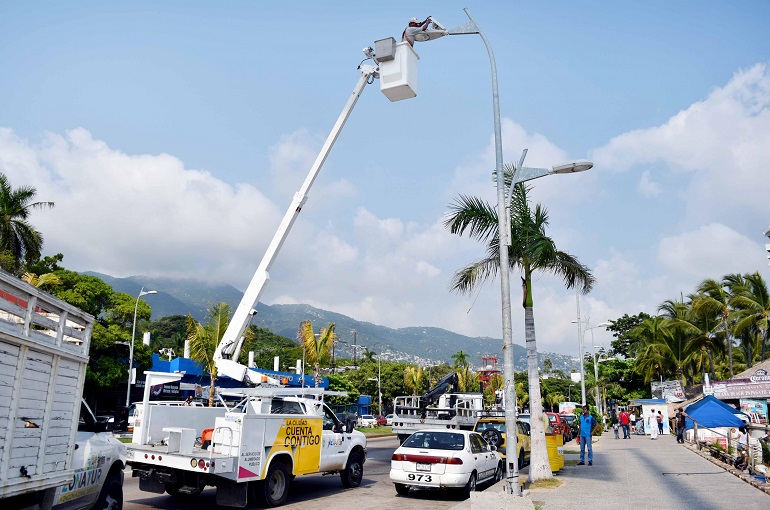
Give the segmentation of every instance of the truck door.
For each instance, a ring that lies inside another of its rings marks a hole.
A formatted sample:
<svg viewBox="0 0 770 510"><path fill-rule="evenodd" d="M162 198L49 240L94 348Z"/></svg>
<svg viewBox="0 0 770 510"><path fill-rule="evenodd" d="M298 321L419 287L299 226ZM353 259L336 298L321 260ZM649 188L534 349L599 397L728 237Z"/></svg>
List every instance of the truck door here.
<svg viewBox="0 0 770 510"><path fill-rule="evenodd" d="M110 465L106 463L105 451L109 451L104 434L94 433L97 429L96 420L87 405L82 402L79 424L76 439L76 444L72 459L72 467L75 473L73 478L69 483L58 488L54 504L57 510L66 510L72 508L89 508L96 500L109 470Z"/></svg>
<svg viewBox="0 0 770 510"><path fill-rule="evenodd" d="M321 458L320 471L327 471L343 469L347 461L350 439L345 437L344 430L344 425L338 421L334 413L325 405L324 406Z"/></svg>

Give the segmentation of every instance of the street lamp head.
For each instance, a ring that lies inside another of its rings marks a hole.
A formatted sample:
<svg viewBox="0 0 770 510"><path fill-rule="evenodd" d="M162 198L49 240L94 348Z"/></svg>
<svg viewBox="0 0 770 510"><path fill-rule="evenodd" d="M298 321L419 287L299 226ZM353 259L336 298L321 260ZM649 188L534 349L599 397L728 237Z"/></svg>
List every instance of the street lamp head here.
<svg viewBox="0 0 770 510"><path fill-rule="evenodd" d="M604 322L596 325L598 326L596 327L605 327L612 326L612 323L608 321Z"/></svg>
<svg viewBox="0 0 770 510"><path fill-rule="evenodd" d="M551 172L553 174L559 174L580 172L588 170L593 167L593 163L589 161L575 161L569 163L553 166Z"/></svg>
<svg viewBox="0 0 770 510"><path fill-rule="evenodd" d="M153 290L149 290L151 291L141 291L139 295L139 297L145 296L146 295L157 294L157 291Z"/></svg>

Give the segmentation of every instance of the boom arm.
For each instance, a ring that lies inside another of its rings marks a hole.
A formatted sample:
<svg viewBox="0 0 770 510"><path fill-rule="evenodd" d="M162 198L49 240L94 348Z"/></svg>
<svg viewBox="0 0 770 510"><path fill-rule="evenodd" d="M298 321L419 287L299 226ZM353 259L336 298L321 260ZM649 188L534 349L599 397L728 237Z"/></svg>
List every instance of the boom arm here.
<svg viewBox="0 0 770 510"><path fill-rule="evenodd" d="M435 386L426 392L421 399L421 407L434 404L437 398L448 392L453 392L457 391L458 385L458 378L457 373L453 372L448 374L438 381Z"/></svg>
<svg viewBox="0 0 770 510"><path fill-rule="evenodd" d="M214 357L218 372L249 385L255 385L261 382L261 375L249 371L247 367L239 363L231 353L239 352L246 330L249 326L256 306L264 288L269 279L269 270L307 198L307 194L364 88L377 71L375 66L359 66L361 76L346 104L326 140L308 174L301 188L295 195L238 306L215 352Z"/></svg>

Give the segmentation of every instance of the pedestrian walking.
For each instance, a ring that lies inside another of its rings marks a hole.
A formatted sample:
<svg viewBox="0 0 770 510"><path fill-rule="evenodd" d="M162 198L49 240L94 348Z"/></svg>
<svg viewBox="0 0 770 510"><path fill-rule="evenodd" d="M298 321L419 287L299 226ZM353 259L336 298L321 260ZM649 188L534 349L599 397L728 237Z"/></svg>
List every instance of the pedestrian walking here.
<svg viewBox="0 0 770 510"><path fill-rule="evenodd" d="M585 465L585 450L588 449L588 465L591 466L593 461L592 440L592 435L596 428L600 426L594 417L590 414L588 405L583 405L583 412L579 417L580 451L580 461L577 465Z"/></svg>
<svg viewBox="0 0 770 510"><path fill-rule="evenodd" d="M619 439L619 424L617 419L613 417L612 422L614 434L616 440Z"/></svg>
<svg viewBox="0 0 770 510"><path fill-rule="evenodd" d="M684 412L682 407L679 407L675 416L676 431L677 443L684 444L685 420L686 415Z"/></svg>
<svg viewBox="0 0 770 510"><path fill-rule="evenodd" d="M631 412L629 415L629 418L631 426L631 432L636 432L636 422L637 420L635 412Z"/></svg>
<svg viewBox="0 0 770 510"><path fill-rule="evenodd" d="M659 430L656 424L657 422L657 417L653 408L647 418L646 427L650 430L651 440L656 440L658 435Z"/></svg>
<svg viewBox="0 0 770 510"><path fill-rule="evenodd" d="M623 439L630 439L630 427L629 429L630 421L630 417L629 413L624 409L619 415L619 419L620 425L623 431Z"/></svg>
<svg viewBox="0 0 770 510"><path fill-rule="evenodd" d="M658 433L662 435L663 433L663 418L660 410L659 412L658 410L656 418L658 430Z"/></svg>

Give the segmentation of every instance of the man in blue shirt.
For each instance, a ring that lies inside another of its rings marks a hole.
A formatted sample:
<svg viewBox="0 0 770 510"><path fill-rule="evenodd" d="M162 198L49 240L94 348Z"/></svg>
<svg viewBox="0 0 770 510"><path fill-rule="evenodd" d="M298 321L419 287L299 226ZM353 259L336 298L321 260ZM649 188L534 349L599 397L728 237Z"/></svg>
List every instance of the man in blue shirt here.
<svg viewBox="0 0 770 510"><path fill-rule="evenodd" d="M580 461L577 465L585 465L585 450L587 445L588 451L588 465L591 466L593 458L592 445L592 436L594 429L599 425L595 419L589 412L589 407L585 404L583 407L583 412L579 418L580 448Z"/></svg>

